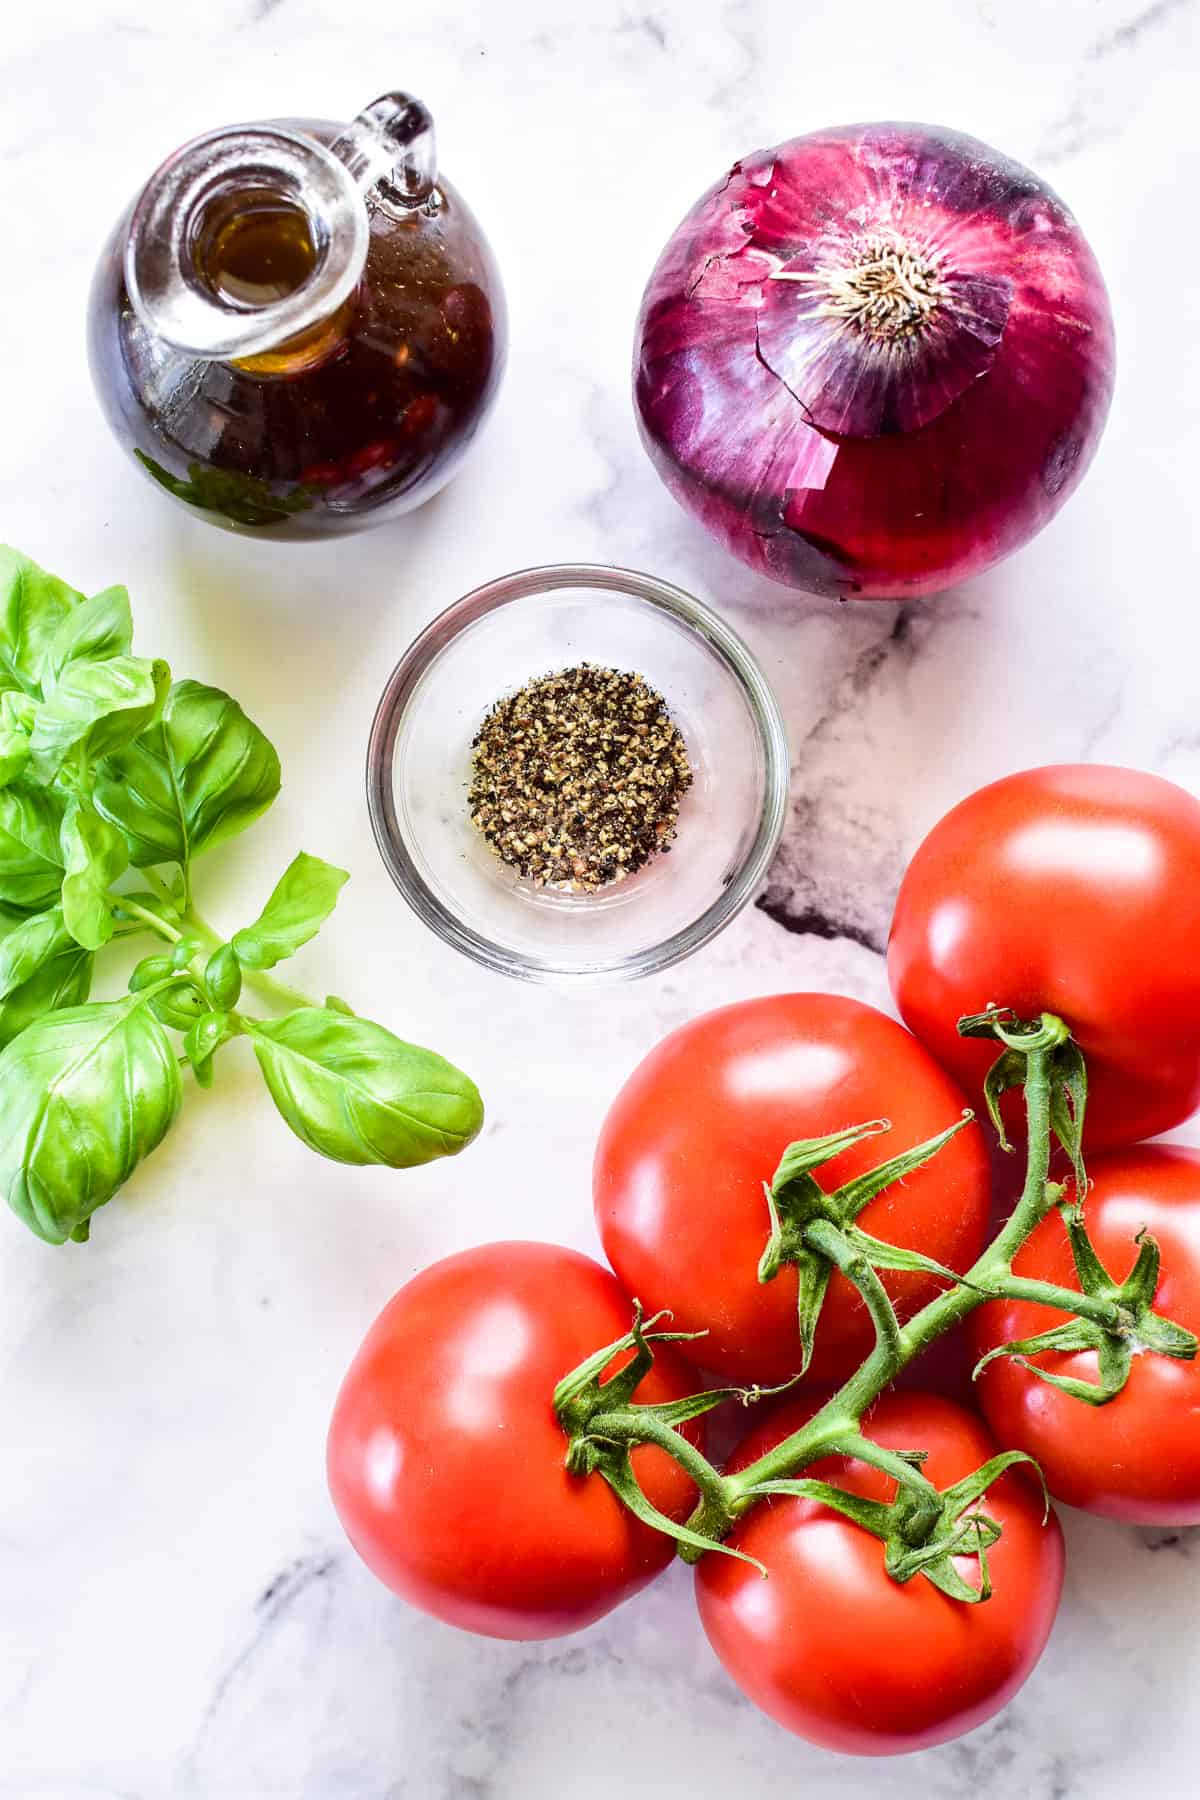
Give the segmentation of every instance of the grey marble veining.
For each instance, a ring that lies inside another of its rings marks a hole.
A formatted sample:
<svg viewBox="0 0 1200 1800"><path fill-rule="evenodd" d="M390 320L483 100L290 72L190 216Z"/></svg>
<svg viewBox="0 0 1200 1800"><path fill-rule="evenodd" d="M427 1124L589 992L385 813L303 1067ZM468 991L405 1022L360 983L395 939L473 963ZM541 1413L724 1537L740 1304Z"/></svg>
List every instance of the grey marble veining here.
<svg viewBox="0 0 1200 1800"><path fill-rule="evenodd" d="M859 1L665 0L645 7L547 1L222 0L198 9L54 0L6 23L0 132L5 399L0 534L88 587L129 582L142 646L232 690L279 743L287 785L272 815L206 878L210 909L236 925L300 844L353 870L336 924L304 956L311 987L369 996L377 1015L471 1067L489 1100L489 1129L468 1160L396 1177L318 1163L288 1136L235 1059L83 1247L51 1251L0 1220L0 1800L575 1800L726 1793L847 1800L920 1791L937 1800L1114 1800L1133 1791L1179 1800L1195 1792L1200 1633L1200 1537L1068 1518L1068 1594L1044 1663L1010 1710L965 1741L899 1764L862 1766L792 1741L741 1700L706 1649L681 1566L638 1601L576 1639L529 1647L472 1640L406 1610L374 1583L344 1543L324 1490L321 1443L336 1384L367 1323L394 1287L431 1258L492 1235L555 1237L591 1250L590 1144L614 1088L656 1036L707 1005L787 987L831 987L887 1005L881 950L902 862L940 811L980 782L1026 763L1085 756L1149 765L1200 791L1195 575L1200 255L1195 245L1197 8L1190 0ZM1084 223L1112 285L1121 365L1111 426L1088 481L1048 532L998 571L933 602L838 607L785 594L728 562L670 502L639 451L627 393L631 327L642 283L665 234L735 155L826 122L887 116L936 120L973 132L1047 172ZM511 368L499 412L468 471L420 516L371 538L288 552L206 531L135 482L108 441L88 388L80 329L84 286L109 221L160 156L184 136L228 120L288 113L346 115L387 86L409 86L434 108L445 166L486 224L506 274L514 322ZM758 906L694 961L638 988L577 997L505 985L428 941L386 883L360 802L364 734L382 681L412 633L456 594L508 568L561 558L621 561L670 577L729 611L765 663L789 715L795 779L788 835Z"/></svg>

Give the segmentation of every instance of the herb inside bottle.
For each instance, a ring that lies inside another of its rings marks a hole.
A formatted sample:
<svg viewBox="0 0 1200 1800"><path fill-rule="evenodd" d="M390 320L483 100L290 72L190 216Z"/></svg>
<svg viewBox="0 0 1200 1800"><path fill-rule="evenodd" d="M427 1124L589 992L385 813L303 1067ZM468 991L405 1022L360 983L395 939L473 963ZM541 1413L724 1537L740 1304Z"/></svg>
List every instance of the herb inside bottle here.
<svg viewBox="0 0 1200 1800"><path fill-rule="evenodd" d="M532 680L489 710L474 741L468 803L471 820L496 855L532 884L574 893L593 892L627 878L675 841L680 800L693 780L685 743L660 694L639 674L585 663Z"/></svg>

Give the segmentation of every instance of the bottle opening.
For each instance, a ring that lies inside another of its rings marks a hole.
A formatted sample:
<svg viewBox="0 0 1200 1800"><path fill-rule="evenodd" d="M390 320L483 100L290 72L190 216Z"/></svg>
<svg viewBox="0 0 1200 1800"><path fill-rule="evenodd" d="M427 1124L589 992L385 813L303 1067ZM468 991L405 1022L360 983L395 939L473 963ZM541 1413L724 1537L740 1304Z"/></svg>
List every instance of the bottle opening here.
<svg viewBox="0 0 1200 1800"><path fill-rule="evenodd" d="M366 203L348 168L315 138L277 125L228 127L186 143L153 174L136 203L125 248L124 271L131 304L149 333L164 343L193 357L235 361L265 355L334 319L360 284L370 240Z"/></svg>
<svg viewBox="0 0 1200 1800"><path fill-rule="evenodd" d="M302 289L318 265L320 253L308 215L303 208L265 189L248 189L211 199L203 208L195 229L192 252L194 268L207 288L220 299L239 307L258 308L283 300Z"/></svg>

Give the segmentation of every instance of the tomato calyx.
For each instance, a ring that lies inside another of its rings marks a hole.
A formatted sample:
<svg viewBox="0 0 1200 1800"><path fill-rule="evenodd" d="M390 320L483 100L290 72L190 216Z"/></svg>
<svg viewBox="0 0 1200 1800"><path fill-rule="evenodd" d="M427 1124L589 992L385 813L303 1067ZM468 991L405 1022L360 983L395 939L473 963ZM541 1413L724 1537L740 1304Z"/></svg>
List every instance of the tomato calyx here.
<svg viewBox="0 0 1200 1800"><path fill-rule="evenodd" d="M806 1478L766 1481L744 1490L744 1501L779 1495L817 1501L863 1528L884 1543L886 1572L901 1586L920 1574L953 1599L972 1605L988 1600L992 1592L988 1554L1003 1534L1000 1524L977 1506L989 1488L1013 1465L1024 1462L1037 1469L1035 1460L1019 1450L999 1453L973 1472L940 1491L921 1472L927 1457L925 1451L892 1452L857 1433L829 1447L838 1453L865 1461L895 1477L898 1488L891 1502L874 1500L818 1479ZM978 1564L978 1583L969 1582L955 1564L961 1558L973 1558ZM1043 1485L1047 1519L1050 1504Z"/></svg>
<svg viewBox="0 0 1200 1800"><path fill-rule="evenodd" d="M592 1354L555 1385L553 1407L568 1439L566 1465L570 1474L587 1475L600 1468L605 1458L605 1440L592 1431L593 1419L631 1409L634 1394L653 1364L655 1343L689 1341L703 1334L653 1330L660 1320L671 1316L666 1309L647 1320L640 1302L634 1299L631 1330ZM654 1414L673 1428L719 1404L732 1390L721 1389L654 1407L640 1407L641 1415ZM618 1357L632 1349L634 1356L620 1369L605 1379L605 1372Z"/></svg>
<svg viewBox="0 0 1200 1800"><path fill-rule="evenodd" d="M1135 1236L1136 1256L1128 1277L1118 1283L1104 1268L1087 1233L1081 1205L1060 1206L1081 1291L1066 1300L1079 1315L1039 1334L998 1345L981 1359L973 1372L973 1380L996 1358L1008 1357L1045 1383L1091 1406L1101 1406L1112 1400L1127 1384L1134 1355L1146 1350L1178 1360L1194 1360L1200 1347L1196 1335L1153 1310L1160 1269L1160 1248L1154 1237L1143 1230ZM1038 1366L1030 1358L1046 1352L1097 1354L1097 1381L1059 1375ZM1063 1304L1062 1292L1048 1284L1007 1275L998 1287L1006 1296L1054 1305Z"/></svg>
<svg viewBox="0 0 1200 1800"><path fill-rule="evenodd" d="M589 1356L555 1386L553 1407L567 1439L565 1466L573 1476L601 1475L637 1519L674 1539L681 1552L693 1560L712 1548L762 1566L717 1541L731 1525L728 1482L678 1428L730 1399L757 1400L764 1390L723 1388L702 1391L675 1401L645 1404L635 1401L636 1391L654 1363L654 1343L688 1341L704 1334L653 1330L666 1311L645 1320L641 1303L634 1299L631 1331ZM703 1529L675 1521L654 1507L640 1485L632 1461L633 1449L651 1443L675 1458L699 1489L700 1501L693 1518ZM620 1369L604 1378L613 1360L632 1350L635 1354Z"/></svg>
<svg viewBox="0 0 1200 1800"><path fill-rule="evenodd" d="M1080 1196L1087 1192L1082 1149L1083 1124L1087 1100L1087 1073L1084 1057L1065 1023L1055 1015L1043 1012L1037 1020L1020 1020L1010 1008L993 1005L981 1013L959 1018L956 1031L963 1037L991 1037L1004 1047L989 1070L984 1083L984 1100L1002 1150L1010 1154L1015 1149L1008 1136L1000 1105L1004 1092L1025 1086L1030 1054L1046 1051L1049 1082L1049 1128L1070 1160Z"/></svg>
<svg viewBox="0 0 1200 1800"><path fill-rule="evenodd" d="M867 1204L888 1187L922 1166L974 1118L970 1109L944 1131L826 1192L812 1172L855 1144L891 1129L890 1120L878 1119L815 1139L797 1140L785 1149L771 1182L763 1184L771 1230L757 1269L762 1284L774 1279L786 1263L798 1271L798 1318L801 1358L798 1377L807 1372L812 1357L816 1331L832 1273L836 1267L861 1290L879 1329L895 1330L895 1315L875 1271L879 1269L928 1273L954 1284L961 1279L956 1272L920 1252L883 1242L858 1227L854 1220Z"/></svg>

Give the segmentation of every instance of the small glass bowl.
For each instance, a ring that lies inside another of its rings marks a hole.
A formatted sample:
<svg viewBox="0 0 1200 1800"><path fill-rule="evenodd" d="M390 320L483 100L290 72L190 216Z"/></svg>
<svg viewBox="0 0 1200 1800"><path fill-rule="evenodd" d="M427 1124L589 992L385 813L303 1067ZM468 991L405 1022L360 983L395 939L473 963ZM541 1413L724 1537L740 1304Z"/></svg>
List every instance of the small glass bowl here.
<svg viewBox="0 0 1200 1800"><path fill-rule="evenodd" d="M636 978L667 968L713 938L750 900L770 864L782 831L789 792L789 754L783 718L766 678L743 643L721 618L681 589L646 575L609 566L563 565L523 570L480 587L444 611L412 644L390 677L374 719L368 751L368 802L376 842L396 886L419 916L442 938L489 969L528 981L578 984ZM467 805L473 739L492 704L530 680L584 662L639 672L662 695L686 743L695 780L680 802L676 843L628 878L593 893L570 894L537 887L499 860L470 821Z"/></svg>

